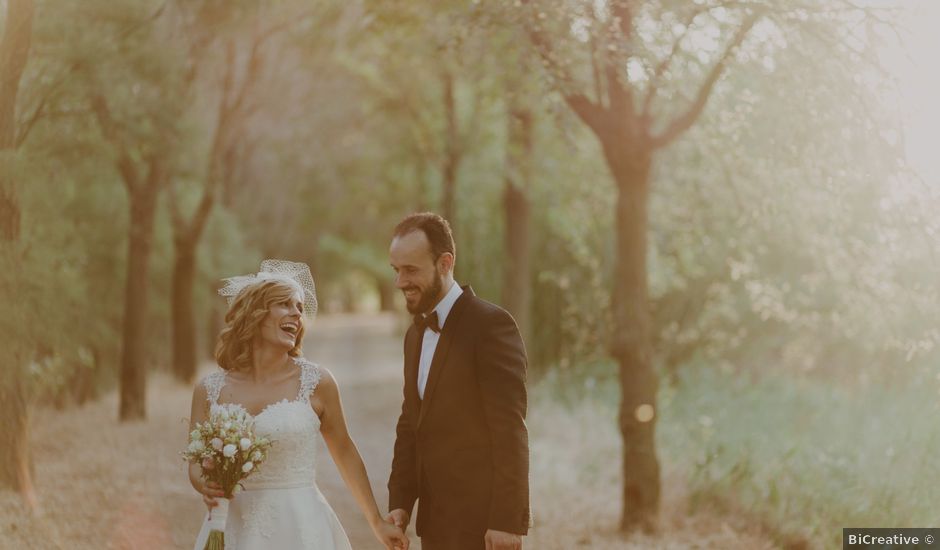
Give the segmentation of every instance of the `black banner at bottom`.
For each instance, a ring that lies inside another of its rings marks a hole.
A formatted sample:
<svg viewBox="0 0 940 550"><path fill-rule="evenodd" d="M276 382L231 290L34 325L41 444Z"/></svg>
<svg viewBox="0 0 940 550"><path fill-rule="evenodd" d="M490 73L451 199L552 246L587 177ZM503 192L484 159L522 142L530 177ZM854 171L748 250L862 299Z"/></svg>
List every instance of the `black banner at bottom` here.
<svg viewBox="0 0 940 550"><path fill-rule="evenodd" d="M843 528L843 550L854 549L930 549L940 550L940 528Z"/></svg>

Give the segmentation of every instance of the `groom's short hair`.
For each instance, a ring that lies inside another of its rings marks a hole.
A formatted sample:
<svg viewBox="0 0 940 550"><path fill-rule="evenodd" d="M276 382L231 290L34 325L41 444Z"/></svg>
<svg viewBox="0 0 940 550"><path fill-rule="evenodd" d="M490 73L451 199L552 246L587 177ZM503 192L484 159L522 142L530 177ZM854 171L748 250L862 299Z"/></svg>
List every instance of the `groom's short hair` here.
<svg viewBox="0 0 940 550"><path fill-rule="evenodd" d="M450 225L446 219L432 212L422 212L408 215L395 227L394 237L401 237L418 230L423 231L430 243L431 251L435 261L444 253L449 253L455 257L456 248Z"/></svg>

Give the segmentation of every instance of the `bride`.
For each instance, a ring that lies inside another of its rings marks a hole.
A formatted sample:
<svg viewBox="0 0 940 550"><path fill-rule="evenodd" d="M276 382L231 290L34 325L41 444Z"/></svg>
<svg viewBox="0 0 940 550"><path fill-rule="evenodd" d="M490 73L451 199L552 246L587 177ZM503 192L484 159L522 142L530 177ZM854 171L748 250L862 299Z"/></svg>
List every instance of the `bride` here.
<svg viewBox="0 0 940 550"><path fill-rule="evenodd" d="M274 442L265 462L260 465L258 472L245 479L242 491L231 500L225 532L227 550L313 549L322 550L351 550L350 543L336 516L315 484L317 433L321 434L333 459L378 540L389 549L408 550L409 540L399 528L383 521L371 489L363 461L347 430L337 384L329 371L301 357L305 318L315 314L316 300L311 272L305 264L265 259L258 274L227 279L221 294L228 297L230 306L215 354L221 369L208 375L194 388L190 430L207 418L211 408L227 403L238 404L254 419L256 433ZM210 508L195 544L195 550L203 550L209 531L208 520L218 497L224 496L217 486L203 482L200 464L189 465L190 482Z"/></svg>

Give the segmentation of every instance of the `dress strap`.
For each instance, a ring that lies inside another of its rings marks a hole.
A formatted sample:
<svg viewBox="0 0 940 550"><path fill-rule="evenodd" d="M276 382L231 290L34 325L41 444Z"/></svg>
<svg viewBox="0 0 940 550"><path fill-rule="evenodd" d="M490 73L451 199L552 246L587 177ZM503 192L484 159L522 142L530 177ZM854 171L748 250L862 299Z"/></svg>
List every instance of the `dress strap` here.
<svg viewBox="0 0 940 550"><path fill-rule="evenodd" d="M209 374L204 378L203 383L207 391L207 399L210 404L217 404L221 391L221 390L225 383L225 371L219 370Z"/></svg>
<svg viewBox="0 0 940 550"><path fill-rule="evenodd" d="M304 358L296 358L295 361L301 369L300 383L300 387L297 400L302 400L309 399L309 397L315 390L320 381L322 375L321 370L318 365Z"/></svg>

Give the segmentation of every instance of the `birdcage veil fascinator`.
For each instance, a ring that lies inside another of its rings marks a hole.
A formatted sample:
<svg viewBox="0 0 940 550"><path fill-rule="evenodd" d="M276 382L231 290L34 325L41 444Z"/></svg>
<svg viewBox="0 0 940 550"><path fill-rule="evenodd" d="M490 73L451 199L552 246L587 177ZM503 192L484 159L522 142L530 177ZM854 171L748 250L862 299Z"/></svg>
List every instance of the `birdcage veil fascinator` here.
<svg viewBox="0 0 940 550"><path fill-rule="evenodd" d="M232 277L223 279L224 285L219 291L220 295L226 297L230 306L241 292L254 284L266 281L279 281L290 285L300 291L303 297L304 305L304 315L312 320L317 310L317 301L314 281L309 267L304 263L273 259L266 259L261 262L260 270L256 273Z"/></svg>

